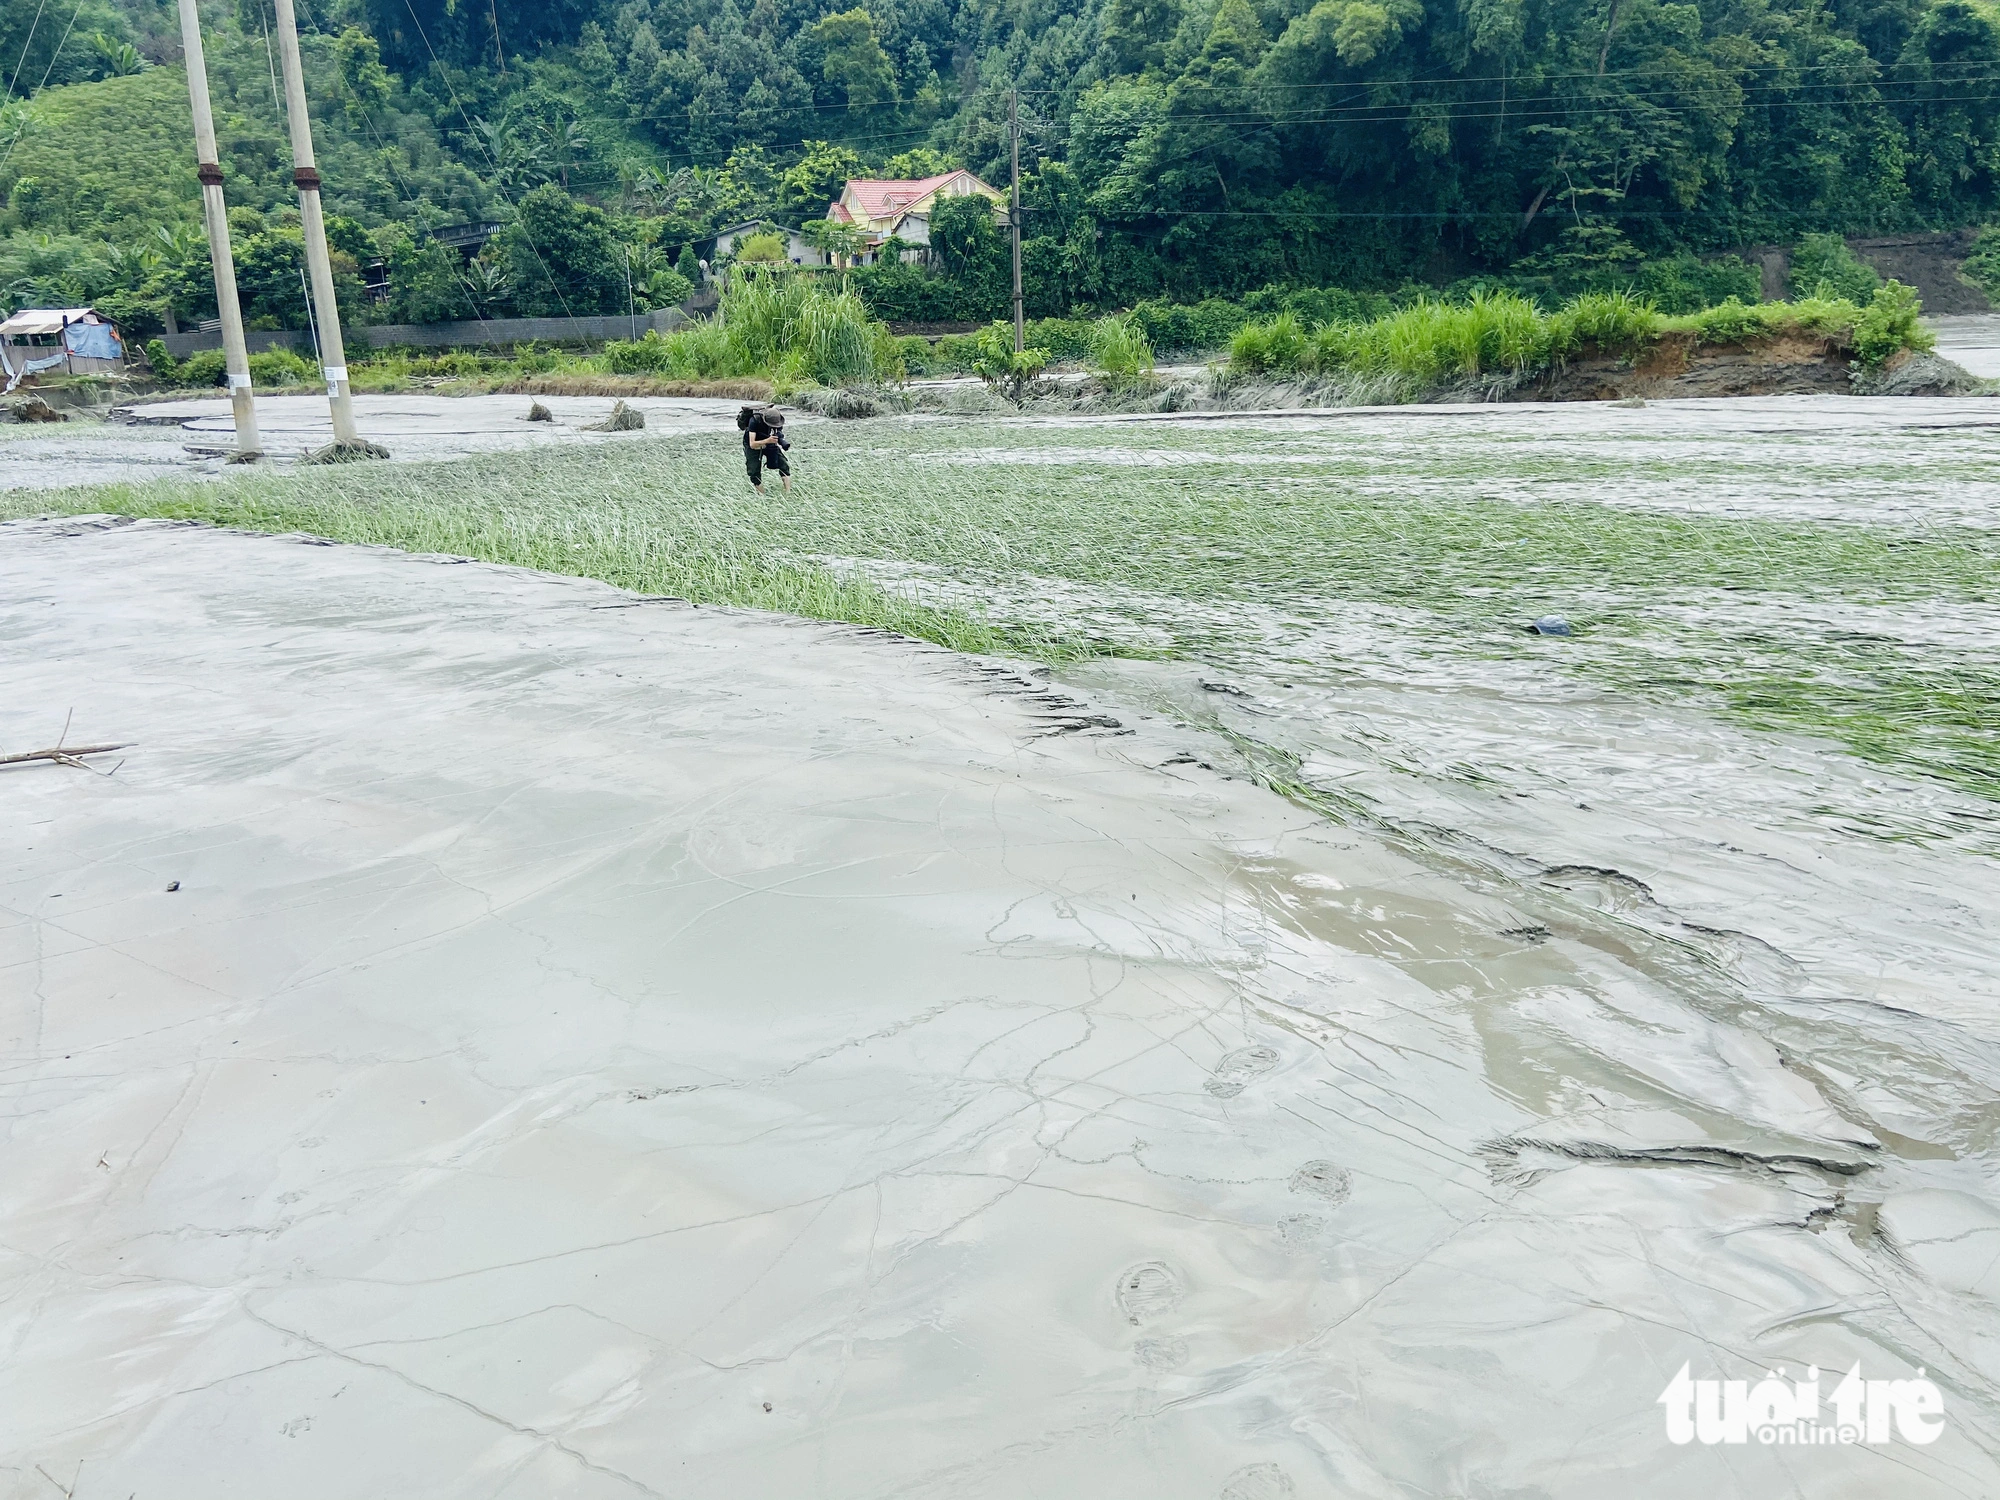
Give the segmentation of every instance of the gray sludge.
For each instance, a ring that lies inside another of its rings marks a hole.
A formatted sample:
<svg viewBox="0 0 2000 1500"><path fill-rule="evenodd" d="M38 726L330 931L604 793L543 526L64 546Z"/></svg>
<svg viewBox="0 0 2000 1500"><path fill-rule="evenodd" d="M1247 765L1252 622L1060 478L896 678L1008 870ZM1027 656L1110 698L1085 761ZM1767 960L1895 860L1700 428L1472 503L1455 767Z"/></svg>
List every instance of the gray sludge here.
<svg viewBox="0 0 2000 1500"><path fill-rule="evenodd" d="M1983 1496L2000 1492L1992 1170L1996 1077L1989 876L1911 848L1827 870L1835 845L1776 822L1713 858L1652 721L1598 753L1655 752L1659 775L1598 823L1556 799L1421 804L1349 756L1375 810L1333 823L1259 788L1245 744L1288 742L1314 779L1338 786L1336 719L1261 679L1214 695L1186 665L1112 667L1076 688L875 634L637 597L579 580L163 524L76 520L0 527L0 638L10 735L135 741L114 776L50 764L0 772L0 1017L6 1036L0 1467L9 1494L152 1495L1189 1497ZM1859 1367L1869 1379L1935 1381L1945 1406L1937 1440L1800 1446L1669 1441L1669 1383ZM1385 687L1349 697L1349 720L1418 710Z"/></svg>

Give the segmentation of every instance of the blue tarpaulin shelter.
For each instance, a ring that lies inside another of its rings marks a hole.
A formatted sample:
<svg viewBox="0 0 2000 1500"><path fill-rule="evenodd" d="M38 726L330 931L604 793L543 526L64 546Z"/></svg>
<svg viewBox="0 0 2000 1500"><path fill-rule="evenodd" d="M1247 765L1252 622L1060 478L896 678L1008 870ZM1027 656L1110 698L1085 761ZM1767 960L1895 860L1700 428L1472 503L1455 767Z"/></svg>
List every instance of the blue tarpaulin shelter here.
<svg viewBox="0 0 2000 1500"><path fill-rule="evenodd" d="M124 367L124 349L115 324L89 307L61 309L23 309L0 323L0 362L7 374L6 390L12 391L26 375L52 370L78 374L115 373Z"/></svg>

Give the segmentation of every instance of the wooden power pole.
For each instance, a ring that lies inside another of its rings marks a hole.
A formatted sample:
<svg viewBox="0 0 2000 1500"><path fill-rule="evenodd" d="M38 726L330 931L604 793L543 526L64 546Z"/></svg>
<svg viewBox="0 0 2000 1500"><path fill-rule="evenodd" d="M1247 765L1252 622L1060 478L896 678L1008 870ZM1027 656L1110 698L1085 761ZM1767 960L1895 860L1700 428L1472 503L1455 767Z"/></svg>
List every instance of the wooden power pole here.
<svg viewBox="0 0 2000 1500"><path fill-rule="evenodd" d="M225 357L227 383L232 401L239 460L249 460L260 454L260 441L236 283L219 156L212 116L196 0L178 1L202 195Z"/></svg>
<svg viewBox="0 0 2000 1500"><path fill-rule="evenodd" d="M280 55L294 165L294 178L299 196L305 252L314 305L311 311L317 331L336 444L342 448L363 448L353 417L352 397L325 234L319 180L316 167L292 0L274 0Z"/></svg>
<svg viewBox="0 0 2000 1500"><path fill-rule="evenodd" d="M1011 196L1009 216L1011 234L1014 338L1014 350L1017 355L1024 351L1024 330L1020 214L1018 89L1010 90L1009 114L1011 161Z"/></svg>

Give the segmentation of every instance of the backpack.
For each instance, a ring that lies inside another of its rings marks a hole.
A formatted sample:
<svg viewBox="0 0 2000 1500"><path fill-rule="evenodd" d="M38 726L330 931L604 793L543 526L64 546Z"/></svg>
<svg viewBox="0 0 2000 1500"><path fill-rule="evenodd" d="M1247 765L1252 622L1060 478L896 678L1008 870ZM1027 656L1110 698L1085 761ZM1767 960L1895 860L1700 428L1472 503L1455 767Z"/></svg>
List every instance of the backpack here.
<svg viewBox="0 0 2000 1500"><path fill-rule="evenodd" d="M748 431L756 415L756 408L746 405L740 409L737 419L737 426L740 431Z"/></svg>

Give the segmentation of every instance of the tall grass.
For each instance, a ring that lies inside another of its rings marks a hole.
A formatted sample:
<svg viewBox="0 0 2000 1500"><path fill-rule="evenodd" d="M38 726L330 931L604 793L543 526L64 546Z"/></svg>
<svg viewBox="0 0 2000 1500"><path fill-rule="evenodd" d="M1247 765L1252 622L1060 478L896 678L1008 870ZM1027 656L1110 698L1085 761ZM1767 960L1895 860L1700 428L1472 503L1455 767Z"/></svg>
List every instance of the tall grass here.
<svg viewBox="0 0 2000 1500"><path fill-rule="evenodd" d="M653 375L685 380L757 377L770 379L782 388L808 384L834 386L900 379L903 367L896 341L849 288L828 286L822 279L789 272L739 270L725 283L717 316L663 336L650 330L643 339L607 344L604 360L611 373Z"/></svg>
<svg viewBox="0 0 2000 1500"><path fill-rule="evenodd" d="M1101 318L1092 325L1089 346L1090 361L1111 389L1128 389L1151 377L1154 366L1154 352L1147 335L1130 313Z"/></svg>
<svg viewBox="0 0 2000 1500"><path fill-rule="evenodd" d="M1291 313L1240 328L1231 342L1231 366L1251 374L1391 376L1418 386L1438 385L1462 377L1543 372L1584 351L1631 356L1666 335L1687 335L1696 345L1735 344L1795 335L1824 339L1849 349L1861 363L1877 366L1900 349L1929 349L1935 341L1918 324L1919 305L1912 290L1890 281L1865 308L1839 297L1816 296L1792 303L1744 304L1732 298L1718 306L1680 317L1663 317L1650 303L1622 291L1587 293L1548 313L1513 292L1478 290L1462 301L1426 299L1372 320L1332 322L1308 332Z"/></svg>

